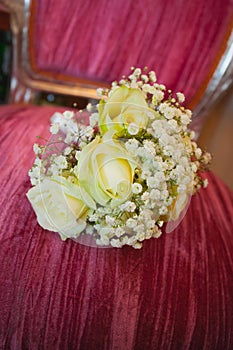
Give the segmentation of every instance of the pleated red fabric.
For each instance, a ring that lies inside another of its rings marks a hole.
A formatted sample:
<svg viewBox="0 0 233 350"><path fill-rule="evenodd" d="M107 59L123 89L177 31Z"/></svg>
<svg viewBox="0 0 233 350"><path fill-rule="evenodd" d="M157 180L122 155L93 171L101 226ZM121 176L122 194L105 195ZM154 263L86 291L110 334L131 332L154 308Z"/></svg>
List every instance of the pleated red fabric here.
<svg viewBox="0 0 233 350"><path fill-rule="evenodd" d="M157 72L159 82L164 84L173 90L184 92L188 102L194 99L199 90L205 87L226 47L226 43L232 28L233 16L233 0L197 0L193 1L181 0L136 0L80 0L76 1L58 0L33 0L34 8L34 20L31 24L32 35L31 56L34 65L43 73L49 72L55 77L59 74L107 82L120 79L123 74L128 74L131 66L142 67L146 65Z"/></svg>
<svg viewBox="0 0 233 350"><path fill-rule="evenodd" d="M129 247L105 249L87 247L70 240L62 242L57 234L42 229L37 223L35 214L25 195L30 187L29 179L27 173L33 162L32 146L38 134L47 138L49 129L49 119L56 108L5 106L0 108L0 169L1 175L0 194L0 349L25 350L43 349L76 350L141 350L145 349L178 350L196 349L213 350L233 350L233 196L229 189L212 173L207 174L209 181L209 187L193 197L186 216L177 229L170 234L164 234L158 239L149 239L140 251Z"/></svg>

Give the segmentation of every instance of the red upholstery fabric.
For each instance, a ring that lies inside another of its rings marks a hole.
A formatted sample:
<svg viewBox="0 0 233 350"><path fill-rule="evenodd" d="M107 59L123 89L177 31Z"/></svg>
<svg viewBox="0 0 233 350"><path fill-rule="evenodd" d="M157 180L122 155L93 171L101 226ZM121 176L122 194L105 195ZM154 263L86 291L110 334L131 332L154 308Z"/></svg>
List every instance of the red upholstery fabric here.
<svg viewBox="0 0 233 350"><path fill-rule="evenodd" d="M144 349L179 350L196 349L213 350L232 350L233 344L233 195L225 185L211 173L207 174L211 184L192 199L188 212L181 224L174 232L145 242L143 248L138 251L128 247L121 249L99 249L83 246L70 240L62 242L57 234L43 230L37 223L35 215L25 195L31 185L27 173L33 162L32 146L38 135L48 137L49 119L58 108L5 106L0 108L0 209L0 349L7 350L80 350L140 350ZM36 38L36 48L31 51L33 64L39 70L76 77L80 77L110 81L128 73L130 65L147 66L156 70L159 80L175 91L183 90L190 102L203 86L218 61L228 35L233 13L233 4L231 0L179 1L171 1L147 0L143 1L101 0L96 1L34 0L34 22L31 39Z"/></svg>
<svg viewBox="0 0 233 350"><path fill-rule="evenodd" d="M121 78L122 74L128 74L131 65L142 67L146 65L157 72L159 81L169 86L172 90L184 92L189 102L198 96L206 85L226 47L226 42L232 28L233 16L233 0L199 0L193 1L181 0L177 1L169 0L164 1L158 0L111 0L82 0L76 1L58 0L33 0L34 15L32 25L32 35L31 56L34 67L43 72L50 72L55 76L60 73L69 76L110 82Z"/></svg>
<svg viewBox="0 0 233 350"><path fill-rule="evenodd" d="M33 161L32 145L38 135L46 137L49 127L48 122L49 118L57 108L5 106L0 108L0 162L1 166L0 199L1 206L0 223L0 349L25 350L43 349L60 350L141 349L184 350L190 349L229 350L233 348L233 196L223 183L212 174L208 174L210 183L208 188L203 190L192 199L188 212L180 226L172 234L164 234L158 239L146 241L141 251L126 247L122 249L97 249L80 245L70 240L62 243L57 234L44 231L37 223L35 215L25 195L30 186L27 172Z"/></svg>

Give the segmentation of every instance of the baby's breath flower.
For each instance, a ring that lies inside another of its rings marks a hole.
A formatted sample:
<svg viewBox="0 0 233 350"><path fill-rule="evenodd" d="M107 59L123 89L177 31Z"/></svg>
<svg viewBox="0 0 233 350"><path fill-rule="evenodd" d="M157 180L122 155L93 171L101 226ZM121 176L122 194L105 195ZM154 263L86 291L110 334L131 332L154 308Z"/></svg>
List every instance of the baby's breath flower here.
<svg viewBox="0 0 233 350"><path fill-rule="evenodd" d="M142 185L139 183L136 182L132 184L132 191L134 194L138 194L142 192Z"/></svg>
<svg viewBox="0 0 233 350"><path fill-rule="evenodd" d="M197 159L201 159L200 158L202 154L202 150L199 148L198 147L195 151L195 155Z"/></svg>
<svg viewBox="0 0 233 350"><path fill-rule="evenodd" d="M159 200L161 195L160 191L157 189L152 189L149 195L150 199L155 200Z"/></svg>
<svg viewBox="0 0 233 350"><path fill-rule="evenodd" d="M133 74L136 76L139 76L141 73L141 69L139 68L137 68L135 69Z"/></svg>
<svg viewBox="0 0 233 350"><path fill-rule="evenodd" d="M190 123L190 117L186 114L182 114L180 119L182 124L187 125Z"/></svg>
<svg viewBox="0 0 233 350"><path fill-rule="evenodd" d="M127 218L126 225L128 228L135 228L137 225L137 221L135 219L131 218L129 218L128 220Z"/></svg>
<svg viewBox="0 0 233 350"><path fill-rule="evenodd" d="M108 215L107 215L105 219L106 220L106 224L111 225L109 226L113 226L115 223L115 218Z"/></svg>
<svg viewBox="0 0 233 350"><path fill-rule="evenodd" d="M176 94L179 102L182 103L185 101L185 97L183 93L179 92L176 93Z"/></svg>
<svg viewBox="0 0 233 350"><path fill-rule="evenodd" d="M159 107L160 112L164 115L166 119L171 119L175 116L175 112L174 108L170 107L168 103L164 102L165 103L162 103Z"/></svg>
<svg viewBox="0 0 233 350"><path fill-rule="evenodd" d="M139 130L139 126L138 125L134 123L130 123L128 127L128 131L130 135L134 135L138 134Z"/></svg>
<svg viewBox="0 0 233 350"><path fill-rule="evenodd" d="M149 79L147 75L143 74L142 73L141 78L146 84L148 82L149 80Z"/></svg>
<svg viewBox="0 0 233 350"><path fill-rule="evenodd" d="M142 243L138 242L136 242L133 246L134 249L141 249L142 245Z"/></svg>
<svg viewBox="0 0 233 350"><path fill-rule="evenodd" d="M36 142L33 146L33 150L36 155L39 155L41 152L41 148Z"/></svg>
<svg viewBox="0 0 233 350"><path fill-rule="evenodd" d="M112 239L111 241L111 245L112 247L121 248L122 246L122 244L120 240L118 239Z"/></svg>
<svg viewBox="0 0 233 350"><path fill-rule="evenodd" d="M152 99L152 103L155 105L156 105L163 100L164 96L164 94L161 90L155 89Z"/></svg>
<svg viewBox="0 0 233 350"><path fill-rule="evenodd" d="M69 155L71 153L72 149L71 147L66 147L64 151L65 156L66 155Z"/></svg>
<svg viewBox="0 0 233 350"><path fill-rule="evenodd" d="M156 82L156 75L154 71L150 71L149 74L150 81L155 82Z"/></svg>
<svg viewBox="0 0 233 350"><path fill-rule="evenodd" d="M117 237L121 237L125 234L125 230L121 227L117 227L115 231L116 238Z"/></svg>
<svg viewBox="0 0 233 350"><path fill-rule="evenodd" d="M134 211L136 208L136 206L134 202L128 201L120 205L121 210L129 212L134 212Z"/></svg>
<svg viewBox="0 0 233 350"><path fill-rule="evenodd" d="M54 158L55 165L56 164L60 169L64 169L67 168L67 162L66 157L62 156L64 155L60 155Z"/></svg>
<svg viewBox="0 0 233 350"><path fill-rule="evenodd" d="M104 95L104 90L101 88L97 88L96 92L98 97L102 98L103 93Z"/></svg>
<svg viewBox="0 0 233 350"><path fill-rule="evenodd" d="M162 91L166 90L166 86L162 84L159 84L159 87Z"/></svg>
<svg viewBox="0 0 233 350"><path fill-rule="evenodd" d="M60 126L58 123L54 123L56 124L52 124L50 128L51 135L52 134L57 134L59 132Z"/></svg>
<svg viewBox="0 0 233 350"><path fill-rule="evenodd" d="M68 120L73 118L74 114L74 112L70 111L65 111L64 113L63 111L63 115L67 120L68 118Z"/></svg>
<svg viewBox="0 0 233 350"><path fill-rule="evenodd" d="M86 107L86 108L88 112L92 112L93 106L91 103L88 103Z"/></svg>

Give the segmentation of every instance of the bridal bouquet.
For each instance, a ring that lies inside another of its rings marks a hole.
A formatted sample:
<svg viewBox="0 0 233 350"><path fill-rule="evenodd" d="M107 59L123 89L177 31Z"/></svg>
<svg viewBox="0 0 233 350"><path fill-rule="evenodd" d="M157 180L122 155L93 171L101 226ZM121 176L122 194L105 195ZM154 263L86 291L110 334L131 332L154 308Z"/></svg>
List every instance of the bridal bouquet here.
<svg viewBox="0 0 233 350"><path fill-rule="evenodd" d="M174 94L163 85L157 83L154 70L147 73L146 69L132 68L131 74L118 83L114 82L109 90L98 89L100 100L96 106L88 104L86 111L57 113L53 115L50 129L52 137L45 145L34 144L36 159L29 174L33 188L28 191L27 196L33 207L40 225L47 230L58 232L63 240L70 238L78 240L82 236L91 236L97 246L121 247L125 245L141 248L143 240L161 236L161 228L165 222L168 232L175 228L187 209L191 196L202 187L207 186L207 181L202 178L201 173L207 168L211 155L202 151L194 141L194 132L187 129L191 119L191 111L183 108L184 96L181 92Z"/></svg>

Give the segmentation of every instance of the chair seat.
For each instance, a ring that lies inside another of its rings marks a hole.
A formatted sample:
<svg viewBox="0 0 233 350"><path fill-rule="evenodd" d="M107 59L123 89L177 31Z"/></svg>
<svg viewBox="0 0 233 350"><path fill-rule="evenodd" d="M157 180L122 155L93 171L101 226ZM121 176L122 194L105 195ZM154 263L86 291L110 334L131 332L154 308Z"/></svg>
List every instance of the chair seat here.
<svg viewBox="0 0 233 350"><path fill-rule="evenodd" d="M0 349L81 349L85 350L100 349L184 349L233 349L233 278L233 196L229 189L212 173L208 173L209 186L193 197L186 216L179 226L170 234L165 233L158 239L151 239L145 242L141 250L135 250L130 247L105 249L88 247L69 240L62 242L57 234L42 229L38 224L32 208L25 195L30 187L30 183L27 173L33 162L34 157L32 147L37 135L49 137L49 119L55 111L65 109L54 107L48 108L32 106L2 106L0 110L0 146L1 178L0 189L1 193L0 232Z"/></svg>

